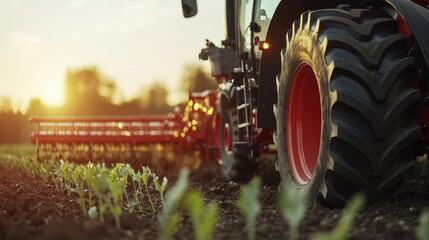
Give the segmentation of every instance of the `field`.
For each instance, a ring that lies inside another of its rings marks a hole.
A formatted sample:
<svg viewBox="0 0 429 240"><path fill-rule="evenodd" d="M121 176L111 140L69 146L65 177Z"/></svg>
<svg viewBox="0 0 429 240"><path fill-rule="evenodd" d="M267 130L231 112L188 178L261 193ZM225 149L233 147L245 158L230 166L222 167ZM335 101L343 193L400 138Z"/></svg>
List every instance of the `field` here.
<svg viewBox="0 0 429 240"><path fill-rule="evenodd" d="M179 193L179 174L180 168L151 167L154 174L149 176L147 193L144 185L136 186L133 177L137 172L143 174L145 169L133 163L133 174L126 175L126 181L118 199L113 192L106 193L106 204L110 201L102 223L99 210L95 217L88 204L82 212L82 195L87 197L92 190L83 184L83 193L65 177L61 179L52 172L61 165L59 159L41 164L34 160L35 150L32 146L17 146L5 145L0 147L0 239L156 239L169 237L168 230L177 230L171 235L173 239L207 239L211 236L215 239L247 239L252 236L251 230L255 230L256 239L291 239L290 222L282 216L282 209L278 205L280 196L277 192L277 186L265 184L260 187L259 201L252 202L252 197L247 198L249 209L256 209L258 204L261 210L257 215L254 228L251 221L243 215L237 203L241 201L241 191L251 189L249 185L241 185L223 180L216 163L209 162L190 172L184 198L193 203L191 208L182 200L177 209L175 204L171 205L174 193ZM419 226L422 214L429 206L429 184L425 175L421 176L418 168L414 177L407 180L407 192L400 197L367 206L353 216L350 228L343 222L350 210L330 209L316 204L307 210L302 220L298 219L299 225L299 239L334 239L335 236L325 234L336 233L342 240L341 231L345 229L347 238L354 239L428 239L429 235L418 232L429 227ZM199 222L215 226L213 233L206 229L207 235L200 235L203 227L195 227ZM159 219L174 219L173 215L180 217L175 228ZM100 208L103 196L94 197L92 210ZM165 176L168 180L164 194L159 189ZM203 195L192 202L188 196L190 192ZM202 206L199 215L191 210L200 205ZM160 186L153 184L154 175L158 177ZM211 207L217 207L217 215L212 213ZM303 205L298 202L295 209L291 208L289 213ZM116 220L113 209L120 213ZM75 170L79 165L74 164L69 167ZM67 163L62 162L62 169L66 169ZM113 206L121 205L120 211ZM109 186L116 186L113 180ZM170 212L169 218L163 218Z"/></svg>

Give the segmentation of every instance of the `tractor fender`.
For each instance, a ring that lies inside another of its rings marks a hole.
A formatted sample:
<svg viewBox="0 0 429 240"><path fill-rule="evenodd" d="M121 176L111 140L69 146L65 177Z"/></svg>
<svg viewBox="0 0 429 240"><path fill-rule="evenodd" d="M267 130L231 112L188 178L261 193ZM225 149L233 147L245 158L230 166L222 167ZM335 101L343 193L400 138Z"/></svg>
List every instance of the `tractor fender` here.
<svg viewBox="0 0 429 240"><path fill-rule="evenodd" d="M407 0L388 0L392 7L403 17L412 33L413 34L418 45L424 58L426 64L425 66L429 69L429 33L428 29L429 25L429 9L419 5L411 1Z"/></svg>
<svg viewBox="0 0 429 240"><path fill-rule="evenodd" d="M222 115L222 111L236 105L235 97L236 87L231 83L228 82L220 85L218 97L219 99L218 113Z"/></svg>

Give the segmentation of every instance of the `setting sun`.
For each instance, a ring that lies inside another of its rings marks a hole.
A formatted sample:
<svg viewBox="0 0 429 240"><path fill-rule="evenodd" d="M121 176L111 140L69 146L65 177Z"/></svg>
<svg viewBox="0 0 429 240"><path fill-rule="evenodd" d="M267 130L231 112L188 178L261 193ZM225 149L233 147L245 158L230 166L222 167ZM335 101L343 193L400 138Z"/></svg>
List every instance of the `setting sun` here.
<svg viewBox="0 0 429 240"><path fill-rule="evenodd" d="M57 81L58 82L50 82L47 84L43 85L41 91L44 95L40 96L41 100L48 105L59 106L63 104L64 104L64 92L63 85L61 82Z"/></svg>
<svg viewBox="0 0 429 240"><path fill-rule="evenodd" d="M25 113L28 101L33 98L40 98L45 105L62 105L66 100L65 91L63 86L65 73L68 68L78 68L88 66L97 66L116 82L124 100L132 99L140 94L139 89L155 82L167 82L168 91L175 92L169 99L176 102L182 100L180 77L184 64L198 61L198 52L204 45L204 38L219 43L224 38L223 23L223 16L212 9L223 9L223 1L215 1L200 8L200 19L185 19L182 15L180 1L173 0L163 1L149 0L103 1L72 0L60 1L49 0L40 2L36 1L0 0L0 53L0 68L0 96L8 96L16 107ZM211 29L211 31L195 31L195 29ZM166 53L174 53L166 57ZM173 35L176 39L172 40Z"/></svg>

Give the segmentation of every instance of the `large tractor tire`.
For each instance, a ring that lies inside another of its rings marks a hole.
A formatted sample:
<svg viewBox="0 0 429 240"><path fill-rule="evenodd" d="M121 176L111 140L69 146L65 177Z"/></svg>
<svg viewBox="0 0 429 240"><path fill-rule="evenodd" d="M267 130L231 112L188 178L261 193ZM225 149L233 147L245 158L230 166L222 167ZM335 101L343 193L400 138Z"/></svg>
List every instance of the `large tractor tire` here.
<svg viewBox="0 0 429 240"><path fill-rule="evenodd" d="M239 136L237 118L237 111L234 104L233 106L221 112L220 117L220 154L221 158L220 162L223 174L225 178L231 181L240 182L245 182L249 180L252 176L254 172L254 166L253 162L249 158L248 151L244 150L237 149L233 147L233 142L237 142L239 140Z"/></svg>
<svg viewBox="0 0 429 240"><path fill-rule="evenodd" d="M274 140L278 148L278 161L277 166L281 176L281 187L290 187L309 202L319 201L331 207L342 207L354 194L363 193L366 197L367 203L395 196L401 192L405 178L414 165L415 147L420 137L420 128L416 121L419 92L412 85L415 68L414 60L407 55L408 38L398 33L398 22L385 12L366 9L328 9L304 13L293 25L286 35L286 46L282 53L282 71L277 80L278 102L274 109L277 120L277 129Z"/></svg>

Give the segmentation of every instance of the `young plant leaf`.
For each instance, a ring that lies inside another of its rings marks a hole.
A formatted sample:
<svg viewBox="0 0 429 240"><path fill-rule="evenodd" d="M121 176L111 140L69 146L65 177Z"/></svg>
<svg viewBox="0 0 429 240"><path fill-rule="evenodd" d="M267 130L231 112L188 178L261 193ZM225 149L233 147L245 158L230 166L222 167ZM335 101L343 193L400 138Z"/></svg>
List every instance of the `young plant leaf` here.
<svg viewBox="0 0 429 240"><path fill-rule="evenodd" d="M143 172L141 176L141 181L144 183L147 195L153 211L154 212L156 211L154 205L154 204L151 198L148 187L148 178L152 175L151 171L149 167L143 167Z"/></svg>
<svg viewBox="0 0 429 240"><path fill-rule="evenodd" d="M142 211L142 207L141 207L139 195L143 196L143 192L142 194L140 179L141 181L141 174L138 170L137 174L134 170L131 173L133 187L134 189L134 201L129 203L128 203L127 207L131 213L132 212L133 212L135 206L137 205L140 211ZM137 182L137 186L136 184Z"/></svg>
<svg viewBox="0 0 429 240"><path fill-rule="evenodd" d="M98 197L99 201L99 207L98 207L100 215L100 221L104 223L104 215L107 209L107 206L105 202L104 202L107 197L106 197L109 192L109 183L107 175L105 172L101 171L102 172L94 176L94 178L90 181L91 185L91 188L94 189L94 190Z"/></svg>
<svg viewBox="0 0 429 240"><path fill-rule="evenodd" d="M322 233L316 235L315 239L322 240L343 240L347 239L347 234L353 222L353 219L360 209L364 206L365 202L363 195L359 194L358 194L350 200L343 212L343 214L340 219L338 224L331 233L327 234Z"/></svg>
<svg viewBox="0 0 429 240"><path fill-rule="evenodd" d="M175 211L177 206L186 190L188 186L188 180L189 170L185 168L180 171L179 178L176 183L167 194L165 203L163 207L163 212L159 217L159 221L161 230L161 234L160 239L170 239L174 233L177 227L177 225L180 220L180 216Z"/></svg>
<svg viewBox="0 0 429 240"><path fill-rule="evenodd" d="M145 185L149 184L148 183L148 178L152 175L151 171L149 167L143 167L142 180Z"/></svg>
<svg viewBox="0 0 429 240"><path fill-rule="evenodd" d="M102 222L104 222L104 216L107 210L107 208L108 206L100 200L98 210L99 208L99 213L100 213L99 215L101 223Z"/></svg>
<svg viewBox="0 0 429 240"><path fill-rule="evenodd" d="M92 187L94 179L97 173L97 167L91 162L87 164L85 168L85 177L86 185L88 189L88 201L90 206L94 205L93 200L93 191Z"/></svg>
<svg viewBox="0 0 429 240"><path fill-rule="evenodd" d="M78 191L79 197L78 202L81 207L84 214L86 213L86 204L87 200L85 197L85 188L84 184L85 178L85 166L80 165L76 167L75 167L72 173L72 178L74 183L77 188L77 193Z"/></svg>
<svg viewBox="0 0 429 240"><path fill-rule="evenodd" d="M194 229L195 236L197 240L201 240L212 239L216 224L217 221L218 209L217 205L213 204L209 204L206 206L204 206L203 198L200 192L191 192L185 196L183 201L183 205L186 211L190 214Z"/></svg>
<svg viewBox="0 0 429 240"><path fill-rule="evenodd" d="M120 205L113 205L110 210L112 214L114 217L115 221L115 225L117 229L120 229L121 227L120 221L120 217L122 213L122 209Z"/></svg>
<svg viewBox="0 0 429 240"><path fill-rule="evenodd" d="M242 187L237 205L240 210L244 216L246 220L247 224L247 229L248 239L252 240L255 239L256 233L256 219L260 212L261 208L259 202L259 197L261 185L261 181L259 177L254 177L246 186Z"/></svg>
<svg viewBox="0 0 429 240"><path fill-rule="evenodd" d="M175 213L168 217L165 221L161 227L161 234L160 239L162 240L166 240L171 239L172 236L175 232L180 221L180 216L176 211Z"/></svg>
<svg viewBox="0 0 429 240"><path fill-rule="evenodd" d="M418 240L425 240L429 239L429 210L425 210L420 217L419 222L419 224L416 230L416 236Z"/></svg>
<svg viewBox="0 0 429 240"><path fill-rule="evenodd" d="M281 211L282 215L289 225L290 235L290 240L296 240L298 237L298 232L299 224L303 218L305 214L307 209L305 204L306 200L301 197L293 190L289 187L285 187L280 196L279 203L279 207Z"/></svg>
<svg viewBox="0 0 429 240"><path fill-rule="evenodd" d="M158 175L157 177L154 173L153 176L153 180L155 187L156 190L160 193L162 205L164 205L164 194L163 194L168 183L168 181L166 177L163 178L163 180L162 184L158 182Z"/></svg>
<svg viewBox="0 0 429 240"><path fill-rule="evenodd" d="M124 182L120 180L118 181L113 181L109 182L109 187L115 204L118 204L121 199L123 192L123 186Z"/></svg>
<svg viewBox="0 0 429 240"><path fill-rule="evenodd" d="M102 196L107 194L109 189L109 182L107 176L104 172L101 173L96 175L91 183L92 183L92 187L98 195Z"/></svg>

